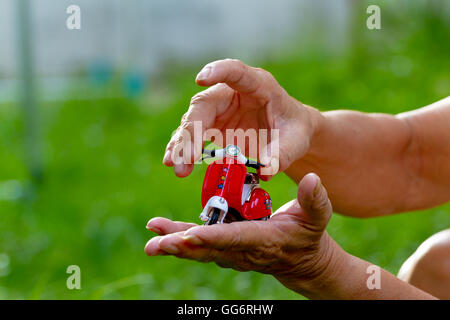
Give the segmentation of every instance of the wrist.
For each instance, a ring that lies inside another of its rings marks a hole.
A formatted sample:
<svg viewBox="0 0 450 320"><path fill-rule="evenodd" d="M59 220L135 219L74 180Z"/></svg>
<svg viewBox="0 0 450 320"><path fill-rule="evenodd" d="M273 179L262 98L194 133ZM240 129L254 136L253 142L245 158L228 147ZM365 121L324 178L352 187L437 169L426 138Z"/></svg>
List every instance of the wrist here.
<svg viewBox="0 0 450 320"><path fill-rule="evenodd" d="M351 260L352 256L346 252L326 233L325 234L327 235L328 249L323 259L322 266L322 271L311 282L307 283L304 289L304 295L312 299L338 299L342 290L342 279L344 279L348 269L348 265L351 264Z"/></svg>
<svg viewBox="0 0 450 320"><path fill-rule="evenodd" d="M314 263L314 269L309 272L307 276L303 275L295 275L285 278L276 277L281 283L290 289L299 293L311 299L331 299L335 297L335 293L339 292L341 287L340 280L350 262L351 256L344 251L325 231L321 238L318 251L315 256Z"/></svg>
<svg viewBox="0 0 450 320"><path fill-rule="evenodd" d="M328 149L325 136L329 123L324 114L317 109L307 105L304 105L297 101L299 106L298 109L302 111L297 119L300 126L306 121L309 129L306 134L301 136L307 141L304 149L301 154L294 158L295 159L284 172L298 184L304 175L312 170L316 170L321 166L316 166L329 157L323 153ZM311 164L315 164L314 168Z"/></svg>
<svg viewBox="0 0 450 320"><path fill-rule="evenodd" d="M311 129L310 134L310 146L314 145L317 138L323 130L322 130L325 123L325 118L321 112L317 109L313 107L306 105L302 104L308 114L309 123L311 123L309 125Z"/></svg>
<svg viewBox="0 0 450 320"><path fill-rule="evenodd" d="M289 97L293 102L295 113L297 121L297 125L298 125L305 129L305 134L309 141L310 146L316 138L320 133L324 124L325 118L319 110L311 106L304 104L301 102L290 96Z"/></svg>
<svg viewBox="0 0 450 320"><path fill-rule="evenodd" d="M293 160L284 171L290 176L292 175L289 172L293 170L295 175L296 167L295 163L299 160L309 157L317 152L316 150L320 151L319 141L324 130L325 122L325 117L318 109L304 104L292 97L287 94L289 109L283 116L292 121L292 128L290 129L297 138L293 144L296 147L291 150L292 154L290 158Z"/></svg>
<svg viewBox="0 0 450 320"><path fill-rule="evenodd" d="M309 145L308 149L302 158L310 158L310 157L314 158L318 156L323 152L324 148L324 140L323 138L327 123L326 118L319 110L313 107L306 105L304 105L305 110L307 111L311 129L311 133L309 137Z"/></svg>

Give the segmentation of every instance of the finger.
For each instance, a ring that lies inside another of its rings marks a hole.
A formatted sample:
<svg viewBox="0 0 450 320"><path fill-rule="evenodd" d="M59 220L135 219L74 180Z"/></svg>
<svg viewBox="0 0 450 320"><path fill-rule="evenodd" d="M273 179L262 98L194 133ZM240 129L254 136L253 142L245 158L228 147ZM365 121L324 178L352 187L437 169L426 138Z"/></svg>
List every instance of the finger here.
<svg viewBox="0 0 450 320"><path fill-rule="evenodd" d="M169 219L161 217L155 217L150 220L147 224L146 228L149 230L154 232L160 235L164 235L187 230L198 225L194 223L187 223L183 222L173 221Z"/></svg>
<svg viewBox="0 0 450 320"><path fill-rule="evenodd" d="M180 258L184 258L189 259L205 262L213 261L215 259L217 252L211 249L198 246L187 241L185 235L184 237L184 232L177 232L179 233L172 234L162 237L159 241L159 248L163 251L176 256Z"/></svg>
<svg viewBox="0 0 450 320"><path fill-rule="evenodd" d="M207 248L195 245L186 240L188 240L190 236L184 236L184 232L180 232L168 235L161 237L156 237L150 240L146 246L145 251L148 256L165 255L173 255L179 258L189 259L201 262L214 262L222 267L229 268L234 268L241 271L248 270L242 260L242 255L238 252L228 252L219 250L212 248ZM239 265L245 266L240 268Z"/></svg>
<svg viewBox="0 0 450 320"><path fill-rule="evenodd" d="M264 246L270 246L272 243L272 239L276 238L277 236L278 229L270 228L270 222L266 221L241 221L228 224L218 224L206 227L195 227L188 230L184 233L185 239L187 242L194 245L222 250L234 249L235 250L244 250L261 245L261 242L264 236Z"/></svg>
<svg viewBox="0 0 450 320"><path fill-rule="evenodd" d="M146 254L150 256L154 256L164 254L174 255L181 258L185 258L204 262L213 261L216 256L216 252L212 252L212 249L200 247L194 245L185 241L184 236L184 232L178 232L163 236L158 236L153 238L149 240L145 247Z"/></svg>
<svg viewBox="0 0 450 320"><path fill-rule="evenodd" d="M253 94L262 98L269 100L271 89L276 82L270 73L262 69L251 67L238 60L232 59L227 59L223 60L219 60L208 64L201 70L196 79L197 84L204 86L210 86L219 83L225 83L232 88L242 93Z"/></svg>
<svg viewBox="0 0 450 320"><path fill-rule="evenodd" d="M175 255L180 252L180 247L183 243L182 237L184 233L183 231L174 233L163 236L158 236L154 237L148 241L145 247L145 251L147 255L152 256L159 255L160 251L167 254Z"/></svg>
<svg viewBox="0 0 450 320"><path fill-rule="evenodd" d="M149 256L156 256L163 255L167 255L168 253L160 249L159 244L159 240L163 237L158 236L150 239L146 244L144 249L145 253Z"/></svg>
<svg viewBox="0 0 450 320"><path fill-rule="evenodd" d="M192 164L196 161L200 159L203 146L203 137L206 130L214 127L216 118L221 116L231 105L238 103L234 97L235 93L231 88L224 84L218 84L203 91L195 95L192 99L188 110L183 117L175 135L171 139L167 147L163 162L165 165L174 166L175 173L179 176L187 176L192 170Z"/></svg>
<svg viewBox="0 0 450 320"><path fill-rule="evenodd" d="M193 170L193 163L190 159L191 157L185 152L192 152L191 143L191 138L189 135L189 131L183 130L178 129L175 135L174 135L169 143L168 149L165 154L169 153L168 158L170 155L170 160L166 161L167 165L173 166L175 174L179 177L185 177L189 175Z"/></svg>
<svg viewBox="0 0 450 320"><path fill-rule="evenodd" d="M303 219L313 227L320 231L325 229L332 214L332 207L325 188L322 184L320 179L315 173L309 173L303 178L299 184L298 193L298 201L303 212Z"/></svg>

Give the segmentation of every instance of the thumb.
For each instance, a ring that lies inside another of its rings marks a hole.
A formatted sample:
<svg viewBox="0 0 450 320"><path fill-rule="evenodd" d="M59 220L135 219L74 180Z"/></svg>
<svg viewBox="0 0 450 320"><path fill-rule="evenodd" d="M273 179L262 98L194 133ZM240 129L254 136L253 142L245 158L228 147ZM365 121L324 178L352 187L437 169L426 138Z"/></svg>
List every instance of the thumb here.
<svg viewBox="0 0 450 320"><path fill-rule="evenodd" d="M332 206L326 190L322 184L320 178L314 173L310 173L305 175L299 184L298 191L298 201L304 215L303 218L305 221L319 230L323 230L325 229L332 214Z"/></svg>

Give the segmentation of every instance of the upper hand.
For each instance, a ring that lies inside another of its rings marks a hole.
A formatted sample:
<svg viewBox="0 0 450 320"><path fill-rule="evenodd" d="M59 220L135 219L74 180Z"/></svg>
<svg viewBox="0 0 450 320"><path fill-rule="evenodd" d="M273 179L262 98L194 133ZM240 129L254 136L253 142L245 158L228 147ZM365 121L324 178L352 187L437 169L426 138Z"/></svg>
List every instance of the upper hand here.
<svg viewBox="0 0 450 320"><path fill-rule="evenodd" d="M270 73L262 69L250 67L237 60L226 59L213 62L206 65L197 76L196 83L202 86L208 86L208 89L197 94L191 99L189 109L183 116L179 127L167 146L163 162L166 166L173 166L176 175L182 177L189 175L192 171L194 162L200 159L203 141L194 141L189 143L192 156L189 163L178 163L174 160L175 150L181 150L182 139L182 131L187 130L194 138L194 121L201 121L203 132L207 129L214 128L219 129L225 138L225 129L255 129L258 135L258 129L267 129L270 137L270 129L279 129L279 157L270 153L272 140L267 146L261 146L267 150L259 150L260 154L269 156L258 160L266 166L264 179L268 179L279 171L283 171L288 168L290 164L305 154L308 148L310 139L314 133L315 127L314 109L303 105L295 99L289 96ZM220 145L221 141L214 141ZM245 153L248 155L248 147Z"/></svg>

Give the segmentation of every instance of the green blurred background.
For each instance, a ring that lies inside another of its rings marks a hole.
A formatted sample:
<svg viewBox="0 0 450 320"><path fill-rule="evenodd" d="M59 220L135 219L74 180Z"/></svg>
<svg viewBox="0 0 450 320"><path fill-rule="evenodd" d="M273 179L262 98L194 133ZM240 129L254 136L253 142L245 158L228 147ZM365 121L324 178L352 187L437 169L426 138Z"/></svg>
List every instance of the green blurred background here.
<svg viewBox="0 0 450 320"><path fill-rule="evenodd" d="M258 59L253 59L247 46L254 40L250 38L234 46L233 57L214 47L185 61L182 55L167 54L151 72L139 72L139 64L131 69L96 58L91 64L77 64L61 88L55 83L57 95L51 97L44 85L45 75L39 74L39 65L30 64L28 71L35 69L34 90L24 91L25 81L11 87L0 103L0 299L297 299L302 297L287 290L271 277L251 272L244 273L171 257L147 257L142 249L152 235L145 229L146 221L156 216L199 223L201 183L207 165L197 166L190 177L181 180L161 164L165 146L193 95L200 90L194 83L195 76L204 64L217 59L232 57L269 70L291 95L303 102L323 110L342 108L371 112L399 113L423 106L448 96L450 89L450 20L448 1L341 1L338 5L345 6L345 39L334 48L329 46L326 12L319 8L316 24L306 29L293 25L288 41L278 41L277 35L263 39L266 49L258 48ZM346 251L396 273L404 260L430 235L450 226L450 204L425 211L364 220L334 215L327 231ZM296 196L296 185L281 173L262 187L270 192L275 209ZM366 29L367 5L376 3L381 7L382 30ZM81 267L82 290L68 290L66 268L74 264ZM29 76L26 71L7 73L0 68L0 79L5 91L7 81ZM250 22L256 29L265 28L267 21L254 15ZM26 38L18 34L17 65L22 64L19 53ZM215 29L205 30L204 41L214 38ZM244 20L235 20L231 14L224 24L240 24ZM36 52L48 43L32 42ZM170 37L162 30L153 37ZM61 29L66 17L63 7ZM10 30L18 30L17 25L12 25ZM200 9L205 2L197 1Z"/></svg>

